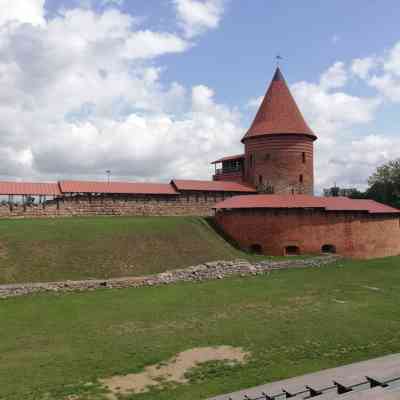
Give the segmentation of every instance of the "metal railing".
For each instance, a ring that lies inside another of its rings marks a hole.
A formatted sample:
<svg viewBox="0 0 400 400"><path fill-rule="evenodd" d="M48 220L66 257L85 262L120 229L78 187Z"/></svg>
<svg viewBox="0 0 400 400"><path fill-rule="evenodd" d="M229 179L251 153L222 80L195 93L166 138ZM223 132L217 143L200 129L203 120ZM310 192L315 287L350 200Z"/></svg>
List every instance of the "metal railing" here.
<svg viewBox="0 0 400 400"><path fill-rule="evenodd" d="M332 385L322 388L315 388L306 385L304 390L297 392L290 392L284 389L280 393L274 394L268 394L264 392L255 397L251 397L245 394L240 400L283 400L291 398L302 399L307 399L314 398L318 400L319 396L329 393L339 396L338 400L342 394L353 392L362 392L379 387L383 389L394 390L398 390L400 393L400 376L396 376L385 379L378 379L366 376L364 381L351 385L347 385L334 381ZM227 400L239 400L239 398L235 397L228 397ZM331 398L336 400L336 396Z"/></svg>

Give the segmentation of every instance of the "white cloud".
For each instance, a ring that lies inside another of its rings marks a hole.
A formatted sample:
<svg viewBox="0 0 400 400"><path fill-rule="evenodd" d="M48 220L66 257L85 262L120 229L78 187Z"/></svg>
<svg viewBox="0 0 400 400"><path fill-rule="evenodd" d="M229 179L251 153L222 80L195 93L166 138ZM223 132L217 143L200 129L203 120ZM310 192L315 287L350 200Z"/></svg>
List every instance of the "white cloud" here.
<svg viewBox="0 0 400 400"><path fill-rule="evenodd" d="M320 84L322 88L327 90L330 89L343 87L346 83L348 78L344 63L342 62L337 62L331 66L328 70L321 75Z"/></svg>
<svg viewBox="0 0 400 400"><path fill-rule="evenodd" d="M353 73L366 82L370 86L374 88L382 95L390 101L395 102L400 102L400 42L398 42L388 51L382 57L367 57L363 59L355 59L352 64L352 69ZM374 71L373 75L370 73Z"/></svg>
<svg viewBox="0 0 400 400"><path fill-rule="evenodd" d="M365 182L369 174L364 175L365 170L355 168L349 171L349 166L356 163L350 163L352 150L348 145L353 137L352 129L356 126L361 124L366 125L374 119L375 113L380 103L379 99L352 96L344 92L327 92L320 86L305 82L300 82L293 85L293 93L305 117L318 137L316 144L316 185L318 192L324 187L329 187L336 182L340 185L354 184L354 178L359 181ZM338 156L342 162L338 163Z"/></svg>
<svg viewBox="0 0 400 400"><path fill-rule="evenodd" d="M186 37L191 38L203 33L208 30L217 28L220 22L224 10L225 0L173 0L175 5L178 19L185 33Z"/></svg>
<svg viewBox="0 0 400 400"><path fill-rule="evenodd" d="M371 77L369 81L369 85L375 88L387 98L394 102L400 102L400 80L395 78L392 74L384 74L383 75Z"/></svg>
<svg viewBox="0 0 400 400"><path fill-rule="evenodd" d="M357 143L354 139L353 129L359 125L364 125L368 128L368 123L374 120L377 109L381 103L379 98L360 97L348 94L343 90L348 78L348 73L343 63L337 62L325 72L321 76L319 84L307 82L299 82L292 85L292 92L304 116L318 137L316 144L316 188L319 193L323 188L332 186L335 182L339 185L350 186L355 185L359 186L366 183L367 178L377 164L378 160L374 160L361 166L361 161L353 154L358 151Z"/></svg>
<svg viewBox="0 0 400 400"><path fill-rule="evenodd" d="M391 73L397 76L400 76L400 42L399 42L394 45L394 46L390 51L388 56L384 64L384 68L386 72Z"/></svg>
<svg viewBox="0 0 400 400"><path fill-rule="evenodd" d="M144 59L153 58L163 54L172 53L179 53L184 51L190 46L187 42L175 35L168 33L162 33L146 30L136 32L130 35L129 39L126 40L125 49L125 56L128 58L139 58Z"/></svg>
<svg viewBox="0 0 400 400"><path fill-rule="evenodd" d="M377 67L379 60L374 57L367 57L365 58L358 58L354 59L351 65L351 67L352 73L362 79L366 79L368 78L371 71L372 70L376 67Z"/></svg>
<svg viewBox="0 0 400 400"><path fill-rule="evenodd" d="M396 138L373 134L372 134L340 144L338 144L334 155L331 157L328 168L324 172L326 176L323 182L329 182L326 178L330 176L330 184L337 182L344 187L358 187L364 190L367 186L367 179L376 169L376 167L381 165L400 156L398 149L400 148L400 140Z"/></svg>
<svg viewBox="0 0 400 400"><path fill-rule="evenodd" d="M379 64L380 68L373 76L367 76L364 78L368 84L388 99L393 102L400 102L400 42L399 42L383 57L382 57Z"/></svg>
<svg viewBox="0 0 400 400"><path fill-rule="evenodd" d="M190 46L189 42L169 32L158 32L139 28L137 19L112 8L101 13L79 8L65 11L42 26L27 24L15 24L0 28L0 156L0 175L9 179L20 177L27 179L58 179L64 177L102 177L105 169L111 169L114 176L129 179L169 180L173 176L200 178L210 178L208 162L224 154L229 147L236 152L242 131L238 112L215 102L213 90L203 85L188 89L176 82L165 86L161 81L163 68L156 64L156 58L164 54L183 52Z"/></svg>
<svg viewBox="0 0 400 400"><path fill-rule="evenodd" d="M9 22L28 23L36 25L45 25L44 12L44 6L45 0L0 0L0 25Z"/></svg>
<svg viewBox="0 0 400 400"><path fill-rule="evenodd" d="M305 111L321 138L327 133L328 141L324 139L317 144L317 182L319 187L331 185L336 181L338 184L352 186L365 186L368 178L378 166L392 159L400 158L400 141L396 136L373 133L367 123L374 120L377 108L382 102L382 97L393 102L400 102L400 41L387 52L380 56L372 56L354 59L351 63L351 73L371 87L378 91L374 98L367 98L352 96L343 92L317 94L320 88L310 86L307 82L299 85L298 89L305 88L302 98ZM354 128L359 124L365 124L364 136L355 135Z"/></svg>
<svg viewBox="0 0 400 400"><path fill-rule="evenodd" d="M260 97L256 97L252 98L247 102L246 107L250 109L258 109L260 106L263 100L263 96L258 96Z"/></svg>
<svg viewBox="0 0 400 400"><path fill-rule="evenodd" d="M344 92L329 92L322 86L302 81L297 83L292 86L293 93L302 111L315 130L321 132L321 137L325 140L334 138L338 131L356 124L365 124L373 120L375 112L380 103L379 99L371 98L363 98L350 95Z"/></svg>
<svg viewBox="0 0 400 400"><path fill-rule="evenodd" d="M88 121L74 124L62 123L57 126L57 135L51 135L49 126L45 142L34 143L33 152L37 168L43 172L51 174L55 169L79 175L83 171L88 174L95 174L109 168L118 176L128 176L132 179L160 179L167 180L174 176L204 178L210 178L208 162L224 153L231 143L240 143L239 115L233 111L214 102L212 90L204 86L193 87L189 110L179 118L169 113L158 113L146 116L134 113L121 120Z"/></svg>

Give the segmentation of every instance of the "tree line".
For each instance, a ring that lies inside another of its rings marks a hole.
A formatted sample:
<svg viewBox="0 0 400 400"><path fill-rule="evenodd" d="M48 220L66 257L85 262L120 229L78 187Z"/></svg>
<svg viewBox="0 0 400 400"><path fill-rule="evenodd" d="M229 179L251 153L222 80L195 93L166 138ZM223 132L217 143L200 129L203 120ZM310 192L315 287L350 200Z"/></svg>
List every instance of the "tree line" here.
<svg viewBox="0 0 400 400"><path fill-rule="evenodd" d="M383 165L378 167L374 173L368 178L368 187L364 192L356 189L342 189L336 186L323 191L325 195L336 196L345 195L354 199L371 199L391 206L396 208L400 208L400 157L399 159L390 161Z"/></svg>

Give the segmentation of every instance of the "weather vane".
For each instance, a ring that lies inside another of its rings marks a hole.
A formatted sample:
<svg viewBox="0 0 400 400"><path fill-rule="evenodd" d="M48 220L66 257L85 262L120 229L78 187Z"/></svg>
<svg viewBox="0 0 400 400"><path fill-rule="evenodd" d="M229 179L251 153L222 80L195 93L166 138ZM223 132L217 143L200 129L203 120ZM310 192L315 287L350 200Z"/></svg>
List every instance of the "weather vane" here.
<svg viewBox="0 0 400 400"><path fill-rule="evenodd" d="M278 68L280 65L281 60L283 60L283 57L279 54L275 57L276 59L276 61Z"/></svg>

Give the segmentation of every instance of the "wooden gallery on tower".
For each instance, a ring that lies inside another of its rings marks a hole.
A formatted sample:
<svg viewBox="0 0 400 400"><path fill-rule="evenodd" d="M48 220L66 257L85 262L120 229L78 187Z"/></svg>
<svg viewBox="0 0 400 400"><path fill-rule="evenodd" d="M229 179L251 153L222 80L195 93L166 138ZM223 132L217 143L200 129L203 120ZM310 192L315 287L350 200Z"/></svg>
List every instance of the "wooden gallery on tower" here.
<svg viewBox="0 0 400 400"><path fill-rule="evenodd" d="M305 121L291 93L279 68L277 68L271 83L253 122L250 128L242 139L245 149L244 154L225 157L213 162L216 166L214 181L232 181L249 185L255 188L259 194L232 197L215 205L216 220L220 227L243 248L270 255L287 255L329 253L338 253L345 256L363 258L381 257L400 254L400 210L369 200L356 200L345 197L314 197L314 154L313 145L317 137Z"/></svg>

